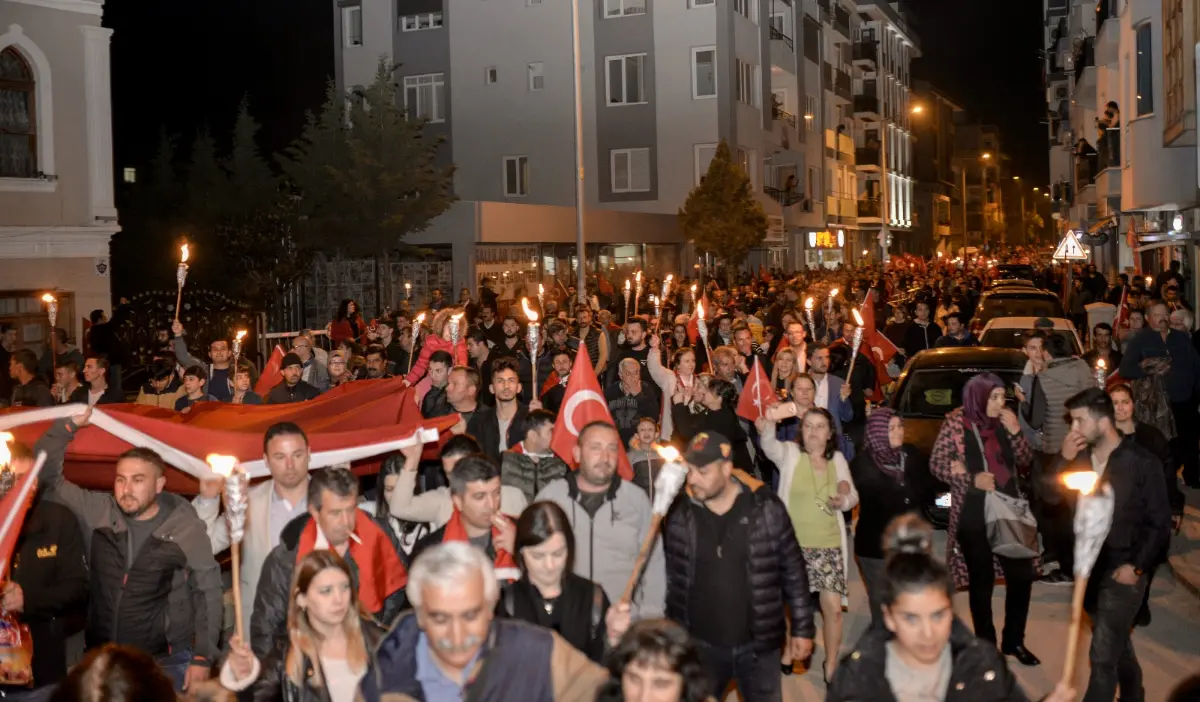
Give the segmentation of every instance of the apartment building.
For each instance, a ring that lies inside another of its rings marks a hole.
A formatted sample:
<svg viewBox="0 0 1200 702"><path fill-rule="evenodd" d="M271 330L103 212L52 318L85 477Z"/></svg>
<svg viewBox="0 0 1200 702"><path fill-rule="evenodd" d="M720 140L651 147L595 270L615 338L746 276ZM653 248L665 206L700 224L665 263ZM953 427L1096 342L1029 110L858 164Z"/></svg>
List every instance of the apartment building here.
<svg viewBox="0 0 1200 702"><path fill-rule="evenodd" d="M899 9L900 3L883 0L858 0L857 5L859 21L854 45L846 48L858 73L855 79L855 95L851 106L856 143L856 166L858 178L858 227L875 238L876 245L896 253L909 252L929 253L917 249L909 236L913 225L914 180L913 175L913 140L911 130L911 61L920 56L918 38Z"/></svg>
<svg viewBox="0 0 1200 702"><path fill-rule="evenodd" d="M768 241L749 263L791 269L801 265L804 233L822 225L819 176L821 139L812 122L815 74L805 59L810 0L582 0L580 22L584 146L586 259L589 270L622 279L640 267L655 275L690 268L698 259L677 228L677 213L693 187L702 180L719 141L725 140L752 181L771 223ZM469 285L483 274L506 275L502 283L571 276L576 255L574 80L571 3L527 0L452 3L438 0L334 0L338 83L345 90L372 80L380 56L392 60L404 107L446 137L444 157L456 163L455 190L461 200L411 243L436 248L453 261L455 287Z"/></svg>
<svg viewBox="0 0 1200 702"><path fill-rule="evenodd" d="M966 212L960 184L961 168L955 159L958 124L966 124L966 111L949 97L926 82L918 81L915 85L909 114L914 139L913 154L914 192L912 241L916 251L938 251L953 258L965 245L964 237Z"/></svg>
<svg viewBox="0 0 1200 702"><path fill-rule="evenodd" d="M1191 272L1197 264L1192 232L1200 232L1197 216L1196 83L1197 10L1194 3L1183 0L1046 0L1047 92L1050 114L1052 192L1061 228L1084 231L1083 241L1091 246L1093 264L1111 273L1139 264L1144 270L1158 270L1177 259Z"/></svg>
<svg viewBox="0 0 1200 702"><path fill-rule="evenodd" d="M94 309L110 309L109 240L119 229L114 201L110 84L110 30L101 26L103 0L0 0L0 321L16 325L20 345L38 349L47 341L49 325L41 296L48 291L58 297L58 325L77 341L83 332L81 319Z"/></svg>

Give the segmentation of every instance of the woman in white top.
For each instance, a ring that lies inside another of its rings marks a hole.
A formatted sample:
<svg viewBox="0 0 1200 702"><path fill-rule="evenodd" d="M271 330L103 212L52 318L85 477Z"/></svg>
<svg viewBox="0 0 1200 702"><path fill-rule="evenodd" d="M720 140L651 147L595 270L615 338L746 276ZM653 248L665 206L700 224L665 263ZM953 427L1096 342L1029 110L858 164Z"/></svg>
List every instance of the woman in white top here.
<svg viewBox="0 0 1200 702"><path fill-rule="evenodd" d="M238 693L239 700L310 699L327 699L331 702L353 702L361 679L371 664L370 660L386 632L371 620L361 616L349 566L334 550L322 549L310 553L297 564L291 587L288 617L288 635L261 663L248 646L235 634L230 641L231 651L221 671L220 682L224 688Z"/></svg>
<svg viewBox="0 0 1200 702"><path fill-rule="evenodd" d="M696 357L692 348L684 347L676 350L671 360L671 369L663 368L659 351L660 341L657 335L648 335L651 350L647 358L647 366L652 378L661 389L663 398L660 423L661 427L660 437L664 441L669 441L672 437L674 429L671 413L671 400L679 387L690 389L694 387L696 379Z"/></svg>
<svg viewBox="0 0 1200 702"><path fill-rule="evenodd" d="M843 633L842 608L848 594L846 568L849 561L847 533L841 512L848 512L858 504L858 497L847 462L837 447L838 441L832 416L823 408L811 408L801 418L799 443L781 442L776 439L775 422L764 417L757 422L763 452L780 470L778 495L786 506L805 559L810 591L819 593L825 653L824 670L826 683L831 679L836 668ZM785 669L790 667L790 662L784 660Z"/></svg>

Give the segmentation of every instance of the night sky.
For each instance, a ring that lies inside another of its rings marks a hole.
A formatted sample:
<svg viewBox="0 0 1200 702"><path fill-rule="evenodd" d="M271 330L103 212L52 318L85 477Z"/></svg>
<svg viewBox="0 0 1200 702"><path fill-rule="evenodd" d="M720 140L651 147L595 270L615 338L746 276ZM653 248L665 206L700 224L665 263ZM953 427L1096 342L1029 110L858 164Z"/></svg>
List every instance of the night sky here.
<svg viewBox="0 0 1200 702"><path fill-rule="evenodd" d="M185 147L205 124L223 138L232 124L239 99L249 95L251 111L263 125L259 146L270 152L284 147L301 132L305 110L318 107L333 71L332 4L326 0L107 0L104 24L115 30L112 47L116 167L141 166L154 155L160 127L180 136ZM1012 156L1013 173L1043 184L1048 180L1044 94L1041 87L1042 12L1040 0L989 2L982 0L906 0L907 9L914 14L925 57L914 65L914 78L928 80L966 108L974 119L1000 126L1004 150Z"/></svg>

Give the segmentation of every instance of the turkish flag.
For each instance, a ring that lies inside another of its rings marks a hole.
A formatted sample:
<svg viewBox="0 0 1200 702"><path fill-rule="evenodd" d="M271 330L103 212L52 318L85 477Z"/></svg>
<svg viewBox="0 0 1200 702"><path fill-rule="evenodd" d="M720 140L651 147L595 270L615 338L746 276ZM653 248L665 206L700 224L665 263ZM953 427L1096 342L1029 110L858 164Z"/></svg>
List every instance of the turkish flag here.
<svg viewBox="0 0 1200 702"><path fill-rule="evenodd" d="M17 478L12 486L0 501L0 578L8 580L8 568L27 512L30 506L34 487L39 473L46 459L46 455L43 451L38 457L33 468Z"/></svg>
<svg viewBox="0 0 1200 702"><path fill-rule="evenodd" d="M587 353L577 353L565 391L563 404L560 410L552 433L551 448L573 470L578 468L572 451L577 445L580 430L593 422L601 421L616 427ZM633 471L623 444L619 449L618 472L623 479L632 481Z"/></svg>
<svg viewBox="0 0 1200 702"><path fill-rule="evenodd" d="M1129 328L1130 320L1130 311L1127 302L1127 288L1123 288L1122 293L1118 307L1118 314L1114 326L1114 330L1118 331Z"/></svg>
<svg viewBox="0 0 1200 702"><path fill-rule="evenodd" d="M265 397L270 390L282 380L281 369L282 360L285 354L282 346L277 344L262 372L255 386L255 392L261 396Z"/></svg>
<svg viewBox="0 0 1200 702"><path fill-rule="evenodd" d="M743 389L739 399L736 411L737 415L749 421L754 422L765 415L766 409L778 403L779 399L756 355L753 367Z"/></svg>
<svg viewBox="0 0 1200 702"><path fill-rule="evenodd" d="M860 309L864 328L864 340L869 347L879 347L883 353L882 362L885 368L888 361L899 352L894 343L878 330L876 324L873 298L876 293L871 289L866 296L865 300ZM868 354L874 361L878 361L872 352Z"/></svg>

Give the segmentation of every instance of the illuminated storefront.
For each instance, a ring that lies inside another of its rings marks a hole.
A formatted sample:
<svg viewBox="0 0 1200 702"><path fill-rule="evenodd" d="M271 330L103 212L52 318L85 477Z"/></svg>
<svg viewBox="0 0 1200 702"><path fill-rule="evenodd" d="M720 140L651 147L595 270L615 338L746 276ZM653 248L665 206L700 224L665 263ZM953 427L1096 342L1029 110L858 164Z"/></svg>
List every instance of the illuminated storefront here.
<svg viewBox="0 0 1200 702"><path fill-rule="evenodd" d="M806 268L834 268L845 263L846 233L841 229L834 231L811 231L807 233L805 256Z"/></svg>

